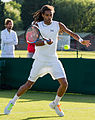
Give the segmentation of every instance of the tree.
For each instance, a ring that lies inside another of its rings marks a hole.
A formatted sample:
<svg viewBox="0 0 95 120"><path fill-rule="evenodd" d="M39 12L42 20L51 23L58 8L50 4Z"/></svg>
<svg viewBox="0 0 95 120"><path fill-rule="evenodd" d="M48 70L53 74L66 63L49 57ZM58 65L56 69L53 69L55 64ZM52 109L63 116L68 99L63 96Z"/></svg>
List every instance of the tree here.
<svg viewBox="0 0 95 120"><path fill-rule="evenodd" d="M15 1L20 4L24 3L23 2L23 0L12 0Z"/></svg>
<svg viewBox="0 0 95 120"><path fill-rule="evenodd" d="M4 8L5 4L2 2L0 2L0 29L1 31L4 27L4 21L5 17L4 19L4 13L5 9Z"/></svg>
<svg viewBox="0 0 95 120"><path fill-rule="evenodd" d="M11 18L14 22L14 29L21 30L22 28L22 23L20 15L21 13L21 5L20 4L15 2L16 1L12 1L8 3L5 3L5 10L4 14L5 18Z"/></svg>
<svg viewBox="0 0 95 120"><path fill-rule="evenodd" d="M57 20L62 22L68 27L75 32L95 32L95 21L94 23L95 19L95 1L93 0L55 0L55 4L54 5L56 9L55 18Z"/></svg>

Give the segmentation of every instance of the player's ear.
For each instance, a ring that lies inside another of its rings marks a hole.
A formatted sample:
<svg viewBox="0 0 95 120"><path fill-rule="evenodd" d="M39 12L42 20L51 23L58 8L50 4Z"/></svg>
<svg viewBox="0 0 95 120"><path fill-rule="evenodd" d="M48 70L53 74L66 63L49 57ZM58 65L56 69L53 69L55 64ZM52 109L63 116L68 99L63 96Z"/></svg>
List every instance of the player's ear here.
<svg viewBox="0 0 95 120"><path fill-rule="evenodd" d="M44 14L42 14L43 19L44 18Z"/></svg>

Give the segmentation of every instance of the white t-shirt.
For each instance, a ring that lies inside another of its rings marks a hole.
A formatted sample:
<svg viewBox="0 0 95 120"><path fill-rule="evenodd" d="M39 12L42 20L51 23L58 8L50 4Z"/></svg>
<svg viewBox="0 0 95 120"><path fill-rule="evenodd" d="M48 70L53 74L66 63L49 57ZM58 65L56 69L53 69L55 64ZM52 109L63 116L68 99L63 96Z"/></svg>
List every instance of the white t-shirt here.
<svg viewBox="0 0 95 120"><path fill-rule="evenodd" d="M12 30L11 30L9 33L7 29L3 29L5 30L1 31L1 57L14 57L14 52L15 46L13 46L18 44L18 40L16 32Z"/></svg>
<svg viewBox="0 0 95 120"><path fill-rule="evenodd" d="M39 22L37 23L39 27L39 29L43 37L48 39L52 39L53 41L54 42L50 45L38 46L36 46L34 55L33 56L34 59L37 59L43 61L48 61L46 62L57 60L58 59L56 51L57 47L58 38L59 28L59 22L55 21L51 21L53 22L49 25L44 24L44 21Z"/></svg>

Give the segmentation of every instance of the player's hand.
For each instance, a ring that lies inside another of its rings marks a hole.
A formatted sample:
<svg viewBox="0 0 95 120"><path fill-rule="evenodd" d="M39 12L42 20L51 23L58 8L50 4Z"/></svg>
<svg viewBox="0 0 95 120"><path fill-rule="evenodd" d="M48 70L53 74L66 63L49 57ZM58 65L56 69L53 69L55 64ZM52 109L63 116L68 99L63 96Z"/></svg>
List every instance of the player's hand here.
<svg viewBox="0 0 95 120"><path fill-rule="evenodd" d="M89 47L91 45L90 40L83 40L81 43L81 44L87 46L85 47Z"/></svg>
<svg viewBox="0 0 95 120"><path fill-rule="evenodd" d="M48 41L47 39L47 44L51 45L53 42L53 40L49 39Z"/></svg>

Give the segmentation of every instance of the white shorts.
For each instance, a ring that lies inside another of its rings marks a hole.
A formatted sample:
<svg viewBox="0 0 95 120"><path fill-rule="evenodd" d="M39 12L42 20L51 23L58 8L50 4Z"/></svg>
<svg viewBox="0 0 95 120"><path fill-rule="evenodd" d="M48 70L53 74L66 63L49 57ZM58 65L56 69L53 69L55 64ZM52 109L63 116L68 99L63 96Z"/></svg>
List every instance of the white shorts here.
<svg viewBox="0 0 95 120"><path fill-rule="evenodd" d="M66 78L65 70L64 69L61 62L58 60L51 62L46 62L35 60L32 66L32 68L30 72L30 74L28 80L33 81L31 82L35 82L38 78L43 76L47 74L48 73L51 75L54 80L60 78Z"/></svg>

